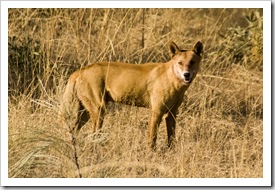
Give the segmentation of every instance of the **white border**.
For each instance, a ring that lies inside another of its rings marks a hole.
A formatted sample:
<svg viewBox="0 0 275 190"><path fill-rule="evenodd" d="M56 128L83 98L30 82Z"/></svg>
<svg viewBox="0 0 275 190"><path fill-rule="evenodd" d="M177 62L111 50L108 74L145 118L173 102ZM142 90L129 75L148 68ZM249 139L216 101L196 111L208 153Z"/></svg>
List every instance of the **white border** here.
<svg viewBox="0 0 275 190"><path fill-rule="evenodd" d="M263 49L263 159L263 177L265 178L269 178L270 180L270 186L271 184L271 134L272 136L271 129L272 126L271 121L271 74L272 70L271 67L272 63L271 58L271 2L267 2L269 3L262 8L264 8L263 15Z"/></svg>
<svg viewBox="0 0 275 190"><path fill-rule="evenodd" d="M267 1L129 1L125 0L123 1L2 1L3 5L7 8L262 8L269 4L271 9L271 2L266 0Z"/></svg>
<svg viewBox="0 0 275 190"><path fill-rule="evenodd" d="M1 1L1 186L270 186L271 184L271 50L271 1L174 1L123 1L62 1ZM75 179L29 178L8 178L8 71L8 8L85 8L89 7L98 8L225 8L230 8L263 8L264 12L263 18L264 36L263 46L264 46L263 89L264 94L263 99L264 109L263 126L264 124L263 135L264 166L263 169L263 178L237 178L232 179L228 178L203 178L199 179L195 178L141 178L136 179L130 178L116 178L100 179L102 178Z"/></svg>

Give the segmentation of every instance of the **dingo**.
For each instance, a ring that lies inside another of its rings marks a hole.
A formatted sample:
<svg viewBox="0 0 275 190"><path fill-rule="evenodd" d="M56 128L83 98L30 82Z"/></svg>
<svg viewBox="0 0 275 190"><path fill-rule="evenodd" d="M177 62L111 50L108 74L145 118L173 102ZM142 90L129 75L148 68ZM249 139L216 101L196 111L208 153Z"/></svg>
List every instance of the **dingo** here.
<svg viewBox="0 0 275 190"><path fill-rule="evenodd" d="M76 134L80 129L90 118L93 132L102 127L104 116L106 103L109 101L118 102L126 104L149 108L151 111L148 132L149 146L154 149L156 144L157 134L158 127L164 114L166 115L165 119L166 123L168 138L168 146L170 147L173 139L175 138L175 129L177 109L181 105L185 92L195 77L199 69L203 51L203 46L201 42L197 42L192 50L180 50L174 42L170 42L171 60L165 63L130 64L118 62L110 62L96 63L80 69L74 72L70 77L63 97L63 101L61 109L62 113L65 114L65 119L72 119L74 123L74 127L70 129Z"/></svg>

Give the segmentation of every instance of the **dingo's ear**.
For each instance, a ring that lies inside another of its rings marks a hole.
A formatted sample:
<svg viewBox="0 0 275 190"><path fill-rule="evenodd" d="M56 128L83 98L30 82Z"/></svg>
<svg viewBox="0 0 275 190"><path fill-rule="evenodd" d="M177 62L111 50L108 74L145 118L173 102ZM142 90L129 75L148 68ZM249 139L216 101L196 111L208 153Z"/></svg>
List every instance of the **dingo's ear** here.
<svg viewBox="0 0 275 190"><path fill-rule="evenodd" d="M203 50L203 45L199 40L195 45L193 49L193 50L197 55L202 56Z"/></svg>
<svg viewBox="0 0 275 190"><path fill-rule="evenodd" d="M180 51L180 50L176 44L172 41L170 43L170 56L171 58Z"/></svg>

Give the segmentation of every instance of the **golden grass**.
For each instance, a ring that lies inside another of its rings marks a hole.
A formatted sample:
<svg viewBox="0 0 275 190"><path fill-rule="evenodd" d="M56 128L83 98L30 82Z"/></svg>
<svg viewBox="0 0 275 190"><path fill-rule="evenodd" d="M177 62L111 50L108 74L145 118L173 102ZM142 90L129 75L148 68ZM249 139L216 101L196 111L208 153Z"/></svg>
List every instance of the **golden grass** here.
<svg viewBox="0 0 275 190"><path fill-rule="evenodd" d="M24 177L55 177L59 178L70 177L119 177L198 178L263 178L263 92L262 69L262 43L261 10L253 9L9 9L9 113L8 117L9 129L9 178ZM180 107L177 120L176 145L171 151L166 148L166 130L162 123L159 129L156 152L151 152L146 148L147 130L149 115L148 109L109 103L102 131L96 134L90 133L89 127L84 127L74 143L68 129L57 120L59 103L69 74L78 68L99 61L113 61L117 60L139 64L151 61L165 62L169 58L167 45L171 39L183 48L188 48L198 40L202 41L205 46L205 53L201 65L201 72L187 91L184 104Z"/></svg>

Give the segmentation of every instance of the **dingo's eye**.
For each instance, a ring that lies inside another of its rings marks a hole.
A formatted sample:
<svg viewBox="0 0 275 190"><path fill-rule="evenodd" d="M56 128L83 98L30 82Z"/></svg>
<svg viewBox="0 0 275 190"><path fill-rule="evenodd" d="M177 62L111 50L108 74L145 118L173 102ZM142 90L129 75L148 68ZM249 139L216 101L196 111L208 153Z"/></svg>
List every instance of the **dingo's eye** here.
<svg viewBox="0 0 275 190"><path fill-rule="evenodd" d="M196 64L195 63L195 61L190 61L190 65Z"/></svg>
<svg viewBox="0 0 275 190"><path fill-rule="evenodd" d="M180 62L178 62L179 65L183 65L182 64L181 60Z"/></svg>

